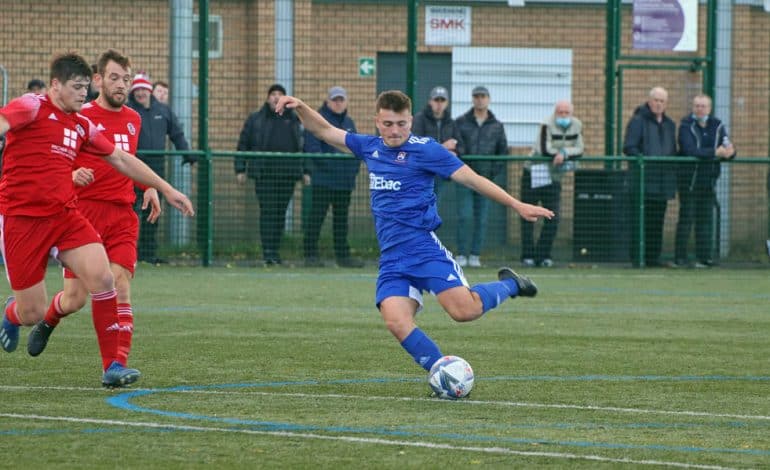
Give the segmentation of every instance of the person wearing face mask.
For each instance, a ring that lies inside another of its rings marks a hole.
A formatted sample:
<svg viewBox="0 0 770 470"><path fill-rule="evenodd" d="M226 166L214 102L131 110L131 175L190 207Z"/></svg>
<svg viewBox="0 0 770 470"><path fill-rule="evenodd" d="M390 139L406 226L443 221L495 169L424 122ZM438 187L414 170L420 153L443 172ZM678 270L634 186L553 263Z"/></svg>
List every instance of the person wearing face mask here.
<svg viewBox="0 0 770 470"><path fill-rule="evenodd" d="M683 156L696 157L699 161L678 164L677 183L680 202L679 217L676 230L675 249L675 263L679 266L688 266L687 246L694 221L695 228L696 258L695 268L711 267L715 265L712 255L713 219L715 196L715 186L721 170L721 162L735 157L736 151L729 139L726 126L718 119L711 115L712 99L703 93L693 97L692 113L682 118L679 129L679 141L680 151Z"/></svg>
<svg viewBox="0 0 770 470"><path fill-rule="evenodd" d="M234 161L237 184L245 184L247 177L254 180L256 195L260 206L259 225L264 263L267 266L281 265L282 261L279 252L286 211L294 192L295 184L303 177L301 160L297 158L238 158ZM244 123L237 145L237 151L256 151L298 153L302 148L302 141L300 121L291 110L280 115L274 112L279 99L287 94L285 88L278 83L269 87L266 100L260 109L249 116Z"/></svg>
<svg viewBox="0 0 770 470"><path fill-rule="evenodd" d="M568 162L582 156L584 149L581 121L573 116L573 106L567 99L556 102L553 114L541 125L530 156L551 157L551 162L527 162L522 173L521 186L521 201L531 204L540 204L551 209L555 215L552 219L544 219L544 224L536 243L534 239L534 223L521 219L521 261L524 266L531 267L536 266L549 267L553 266L551 251L557 232L560 215L561 182L562 176L569 167Z"/></svg>

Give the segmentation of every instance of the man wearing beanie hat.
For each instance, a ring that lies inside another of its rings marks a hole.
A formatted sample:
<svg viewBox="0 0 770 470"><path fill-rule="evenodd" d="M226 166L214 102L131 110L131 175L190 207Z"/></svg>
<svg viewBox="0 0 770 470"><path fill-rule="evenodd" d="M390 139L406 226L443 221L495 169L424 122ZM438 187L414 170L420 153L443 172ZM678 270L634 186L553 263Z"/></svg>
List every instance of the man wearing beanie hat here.
<svg viewBox="0 0 770 470"><path fill-rule="evenodd" d="M185 151L191 148L184 135L184 132L176 116L168 106L158 101L152 94L152 83L147 74L140 72L134 78L129 93L128 105L140 115L142 124L138 144L139 158L163 178L165 178L166 157L162 155L158 156L141 156L141 150L166 150L166 141L167 135L177 150ZM154 264L161 264L166 262L157 256L157 224L147 222L149 209L142 211L140 203L142 199L141 192L137 191L137 204L135 208L141 222L138 249L138 260ZM197 157L185 155L183 159L185 164L195 163Z"/></svg>
<svg viewBox="0 0 770 470"><path fill-rule="evenodd" d="M256 195L260 206L259 223L264 263L269 266L281 264L280 245L284 224L285 213L294 191L295 183L302 178L302 161L297 158L265 157L261 158L237 158L234 163L234 167L238 184L245 184L247 177L254 180ZM302 150L300 122L293 112L286 112L280 115L274 111L279 98L286 95L286 89L280 84L273 84L268 88L267 99L260 109L249 116L244 123L237 146L238 151L256 151L297 153Z"/></svg>

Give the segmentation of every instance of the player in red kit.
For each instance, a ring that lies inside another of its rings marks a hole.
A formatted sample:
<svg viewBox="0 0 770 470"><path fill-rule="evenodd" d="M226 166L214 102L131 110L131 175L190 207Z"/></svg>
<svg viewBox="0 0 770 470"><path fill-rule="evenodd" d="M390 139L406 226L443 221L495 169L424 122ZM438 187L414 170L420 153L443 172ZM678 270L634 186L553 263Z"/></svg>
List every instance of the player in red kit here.
<svg viewBox="0 0 770 470"><path fill-rule="evenodd" d="M111 359L101 377L105 386L121 386L136 381L140 371L128 368L117 359L118 330L117 297L114 279L101 238L88 221L77 209L72 171L74 159L82 149L104 158L115 169L139 183L159 190L173 206L186 215L193 215L194 211L188 198L159 177L138 159L107 139L90 120L78 112L84 104L92 73L89 63L75 53L65 53L54 58L51 64L49 90L46 96L26 94L0 109L0 135L8 134L0 183L0 248L4 257L7 276L14 294L7 302L0 331L0 346L7 352L13 352L18 345L19 325L32 326L44 319L48 303L44 281L48 255L52 255L75 274L91 295L94 326L100 332L99 345L102 355Z"/></svg>
<svg viewBox="0 0 770 470"><path fill-rule="evenodd" d="M73 178L78 199L77 208L91 223L102 238L115 281L118 315L117 361L127 366L133 331L133 317L130 295L130 283L134 274L137 253L138 219L133 207L135 196L133 181L113 168L100 156L82 149L75 160ZM142 118L133 110L125 105L132 79L130 60L115 50L107 50L98 60L93 82L100 90L99 98L83 105L80 113L90 119L106 138L132 155L136 152ZM27 350L30 355L37 356L45 349L50 335L62 318L81 309L85 304L88 294L86 286L69 269L64 268L64 289L54 296L44 318L33 327L28 337ZM151 206L150 221L154 222L160 214L160 204L155 188L144 188L143 208ZM102 355L103 367L107 368L113 359L112 354ZM107 341L105 329L96 329L98 341Z"/></svg>

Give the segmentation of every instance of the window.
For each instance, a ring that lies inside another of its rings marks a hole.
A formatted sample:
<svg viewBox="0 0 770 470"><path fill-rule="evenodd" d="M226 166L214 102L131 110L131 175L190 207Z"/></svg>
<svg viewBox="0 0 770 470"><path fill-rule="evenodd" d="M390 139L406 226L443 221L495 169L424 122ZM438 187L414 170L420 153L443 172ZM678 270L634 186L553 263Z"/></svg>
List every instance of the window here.
<svg viewBox="0 0 770 470"><path fill-rule="evenodd" d="M209 15L209 50L208 55L210 59L221 58L223 49L223 36L222 17L219 15ZM199 55L198 43L199 39L199 15L193 15L192 39L193 57L197 58Z"/></svg>

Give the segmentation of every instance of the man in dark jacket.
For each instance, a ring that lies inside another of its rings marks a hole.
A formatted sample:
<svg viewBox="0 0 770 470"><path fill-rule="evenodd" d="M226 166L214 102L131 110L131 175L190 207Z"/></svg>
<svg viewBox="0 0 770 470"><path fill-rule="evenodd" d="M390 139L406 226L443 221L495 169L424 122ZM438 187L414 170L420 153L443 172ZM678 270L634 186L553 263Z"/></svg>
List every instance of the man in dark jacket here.
<svg viewBox="0 0 770 470"><path fill-rule="evenodd" d="M247 176L255 180L255 190L260 206L260 233L265 264L269 266L281 264L279 250L284 224L285 213L293 194L296 182L302 178L302 161L298 158L262 157L264 158L239 158L235 160L236 179L239 184L245 184ZM252 113L246 120L240 135L237 147L237 151L256 151L298 153L301 149L301 133L300 122L292 111L285 112L279 116L274 110L279 98L287 93L281 84L273 84L269 89L266 101L259 111Z"/></svg>
<svg viewBox="0 0 770 470"><path fill-rule="evenodd" d="M137 148L139 153L143 150L166 150L166 136L170 139L176 149L182 151L189 150L190 146L184 135L184 132L176 116L168 106L157 101L152 95L152 85L147 74L140 73L135 76L130 89L127 105L139 113L142 123ZM157 224L148 222L149 208L142 212L141 206L143 191L137 188L137 202L135 209L140 219L140 232L138 246L138 260L154 264L166 263L157 254ZM163 155L143 156L138 157L162 178L166 177L165 167L166 157ZM183 156L185 165L195 163L197 156Z"/></svg>
<svg viewBox="0 0 770 470"><path fill-rule="evenodd" d="M305 265L320 268L323 264L319 257L318 244L321 228L330 205L333 213L332 227L334 248L337 264L342 267L363 267L363 261L350 256L350 248L348 242L348 212L356 177L359 172L360 160L352 158L335 159L307 158L305 166L306 171L305 182L310 187L311 205L305 232L304 245ZM356 134L355 122L347 115L347 94L344 88L336 86L329 89L327 100L318 111L333 126ZM306 131L304 149L305 153L341 153L340 151Z"/></svg>
<svg viewBox="0 0 770 470"><path fill-rule="evenodd" d="M713 219L715 196L715 186L721 170L721 161L735 157L735 150L729 140L727 130L720 120L710 115L712 108L712 100L708 95L699 94L693 98L692 114L683 117L680 124L678 140L681 155L699 158L697 163L690 162L679 164L677 175L677 180L680 202L679 216L676 232L675 255L676 265L687 266L687 245L692 227L695 221L696 259L695 267L710 267L714 265L712 255Z"/></svg>
<svg viewBox="0 0 770 470"><path fill-rule="evenodd" d="M462 155L464 148L461 135L458 128L449 111L449 92L444 86L436 86L431 90L428 103L425 108L413 117L412 131L413 135L431 137L456 156ZM435 185L437 198L445 182L440 178L436 178Z"/></svg>
<svg viewBox="0 0 770 470"><path fill-rule="evenodd" d="M483 86L477 86L472 90L473 104L472 108L456 120L467 155L508 155L507 139L503 125L489 109L490 97L488 89ZM480 256L487 227L489 200L472 190L461 185L457 185L458 223L456 261L462 266L481 267ZM479 174L491 180L505 171L505 161L473 160L465 162ZM469 248L468 243L469 227L472 227L472 240Z"/></svg>
<svg viewBox="0 0 770 470"><path fill-rule="evenodd" d="M668 98L668 92L659 86L651 89L647 102L636 109L632 118L627 125L623 151L627 156L673 156L677 155L676 142L676 124L665 114ZM662 248L663 228L668 199L675 198L676 186L675 166L666 162L650 162L645 164L644 191L644 220L645 266L662 266L660 258ZM638 267L641 263L639 245L639 206L640 202L639 187L639 167L633 162L629 165L630 171L631 226L631 263Z"/></svg>

